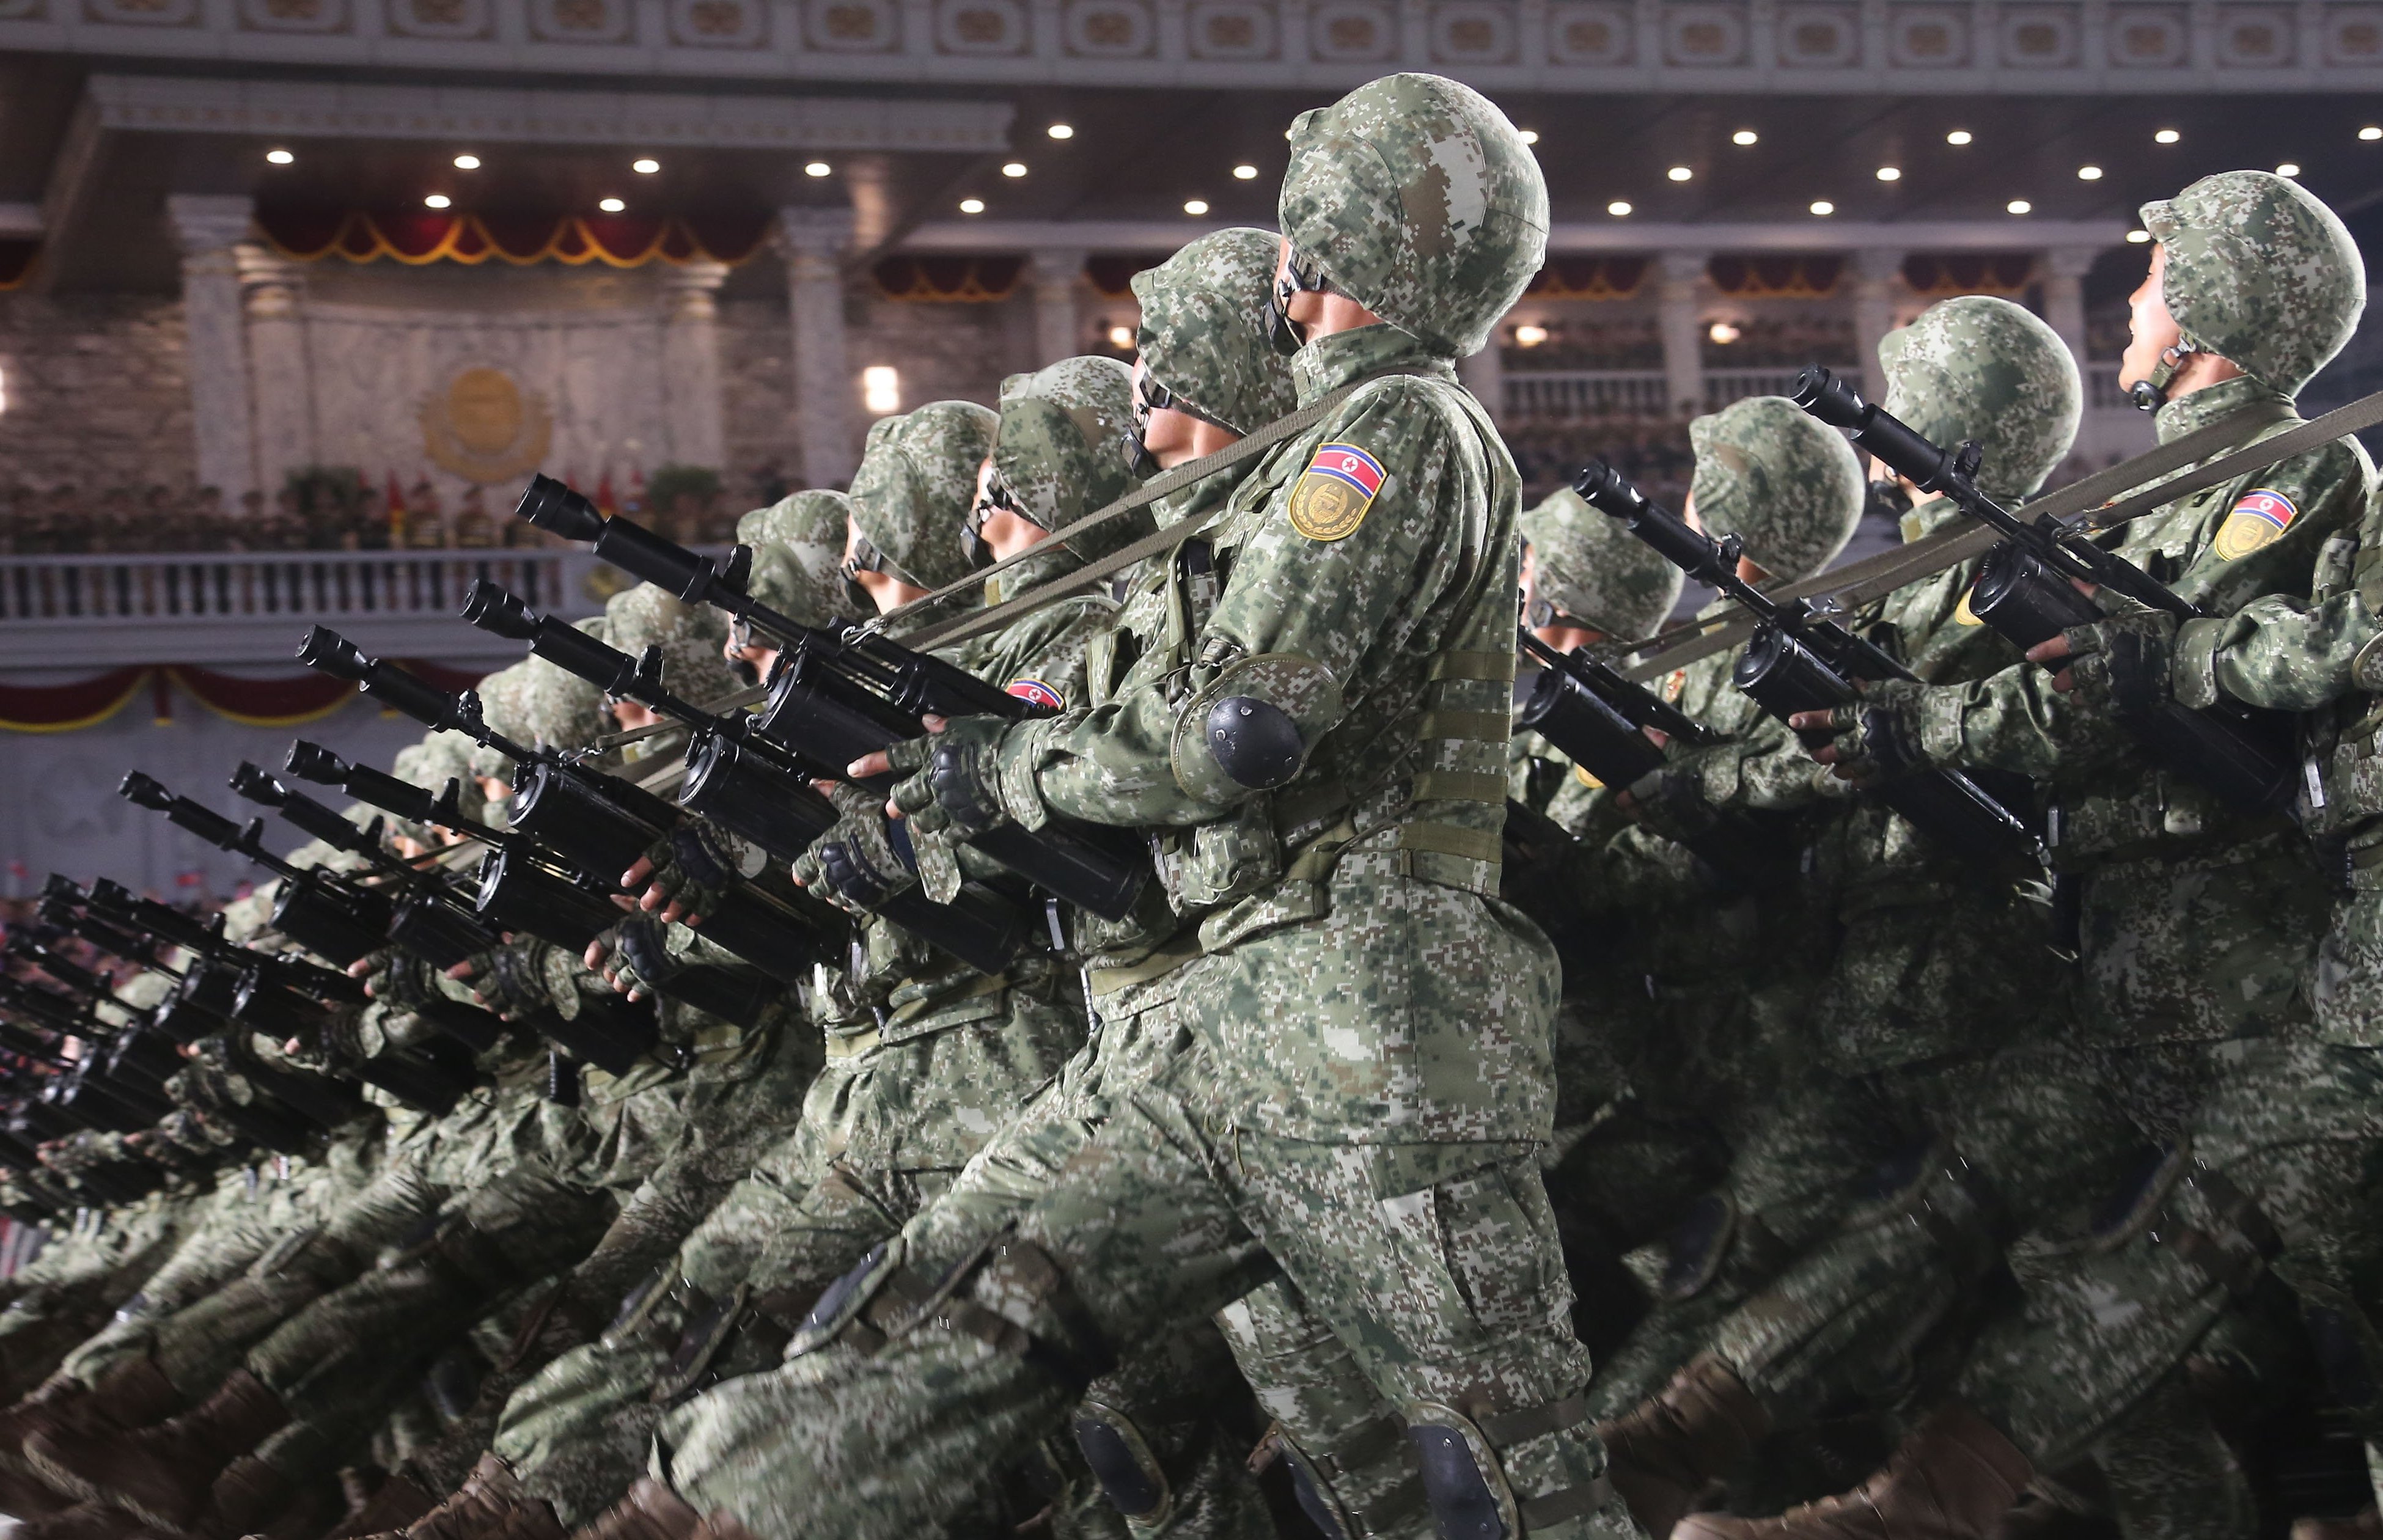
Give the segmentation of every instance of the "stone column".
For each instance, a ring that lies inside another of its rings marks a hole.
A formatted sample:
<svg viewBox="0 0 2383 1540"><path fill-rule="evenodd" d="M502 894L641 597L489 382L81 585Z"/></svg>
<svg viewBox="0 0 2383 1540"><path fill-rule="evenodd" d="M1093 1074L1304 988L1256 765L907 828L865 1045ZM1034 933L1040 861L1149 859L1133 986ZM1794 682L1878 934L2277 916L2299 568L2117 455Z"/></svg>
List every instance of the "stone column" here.
<svg viewBox="0 0 2383 1540"><path fill-rule="evenodd" d="M1884 391L1878 358L1878 344L1895 326L1896 280L1908 254L1900 250L1863 249L1854 254L1853 315L1856 344L1865 391Z"/></svg>
<svg viewBox="0 0 2383 1540"><path fill-rule="evenodd" d="M725 470L722 392L715 294L730 270L723 263L701 261L670 265L663 277L664 319L661 363L664 414L671 459L677 463Z"/></svg>
<svg viewBox="0 0 2383 1540"><path fill-rule="evenodd" d="M192 400L198 482L219 488L228 508L256 486L247 355L243 332L240 274L234 248L249 235L252 203L245 197L177 194L167 197L167 217L182 257L182 293L186 329L186 364Z"/></svg>
<svg viewBox="0 0 2383 1540"><path fill-rule="evenodd" d="M1077 354L1081 350L1079 300L1087 252L1080 248L1048 248L1036 250L1030 256L1029 269L1034 310L1036 348L1035 367L1040 367Z"/></svg>
<svg viewBox="0 0 2383 1540"><path fill-rule="evenodd" d="M780 211L779 234L787 269L791 330L794 406L801 480L812 487L846 484L858 462L853 425L859 382L847 359L842 258L851 239L855 216L848 210L787 206Z"/></svg>
<svg viewBox="0 0 2383 1540"><path fill-rule="evenodd" d="M245 242L234 249L244 303L257 485L270 496L283 485L290 471L318 462L312 383L303 314L304 277L298 265L277 256L262 245Z"/></svg>
<svg viewBox="0 0 2383 1540"><path fill-rule="evenodd" d="M1701 290L1711 253L1700 251L1666 251L1660 256L1659 323L1666 381L1666 397L1673 411L1692 415L1704 411L1703 367L1701 358L1703 329L1699 315Z"/></svg>
<svg viewBox="0 0 2383 1540"><path fill-rule="evenodd" d="M2039 270L2044 306L2043 319L2068 347L2082 375L2088 365L2088 347L2082 281L2100 253L2096 248L2057 248L2042 253Z"/></svg>

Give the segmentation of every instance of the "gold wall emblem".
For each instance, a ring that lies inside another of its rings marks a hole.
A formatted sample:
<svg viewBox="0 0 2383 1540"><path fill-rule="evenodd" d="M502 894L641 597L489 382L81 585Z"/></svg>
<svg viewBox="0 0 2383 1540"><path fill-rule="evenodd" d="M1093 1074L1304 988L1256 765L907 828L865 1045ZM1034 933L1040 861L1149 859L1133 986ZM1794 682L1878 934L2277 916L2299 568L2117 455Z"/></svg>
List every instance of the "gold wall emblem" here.
<svg viewBox="0 0 2383 1540"><path fill-rule="evenodd" d="M426 454L439 467L475 483L488 484L512 480L536 469L547 457L552 436L552 416L543 395L525 391L501 369L482 365L461 370L443 391L425 399L418 412Z"/></svg>

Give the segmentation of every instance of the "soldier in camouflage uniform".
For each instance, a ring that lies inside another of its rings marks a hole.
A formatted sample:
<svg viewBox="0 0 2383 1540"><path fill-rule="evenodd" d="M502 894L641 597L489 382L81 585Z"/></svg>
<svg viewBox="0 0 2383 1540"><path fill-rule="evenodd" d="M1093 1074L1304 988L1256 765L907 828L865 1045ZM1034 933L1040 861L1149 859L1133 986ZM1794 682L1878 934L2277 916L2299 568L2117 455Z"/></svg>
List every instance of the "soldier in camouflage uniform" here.
<svg viewBox="0 0 2383 1540"><path fill-rule="evenodd" d="M747 588L756 600L802 623L824 626L837 620L858 620L869 607L856 603L841 572L848 528L849 503L844 493L821 488L793 493L774 505L746 513L737 524L737 539L755 551ZM756 680L766 676L776 651L768 635L741 631L732 634L727 645L731 658L754 669Z"/></svg>
<svg viewBox="0 0 2383 1540"><path fill-rule="evenodd" d="M640 1533L908 1534L954 1501L948 1472L1019 1457L1109 1364L1226 1304L1280 1269L1412 1426L1426 1494L1444 1525L1554 1535L1629 1531L1576 1397L1587 1379L1535 1155L1550 1133L1547 1032L1557 987L1547 943L1494 898L1513 653L1518 480L1493 428L1454 382L1450 359L1478 349L1544 253L1545 186L1513 128L1476 93L1429 76L1385 78L1296 121L1282 203L1281 325L1306 401L1353 386L1309 433L1288 439L1233 491L1215 543L1235 556L1180 671L1166 652L1135 660L1103 707L1010 729L974 718L950 723L932 747L939 781L973 782L947 802L915 777L895 799L915 814L933 802L969 834L987 806L1031 829L1055 815L1197 833L1240 860L1171 863L1166 876L1212 884L1178 900L1205 913L1176 1009L1194 1045L1132 1094L1006 1233L984 1245L920 1310L890 1264L858 1271L814 1312L822 1335L857 1318L890 1340L837 1388L838 1421L795 1447L710 1413L664 1423L672 1491L650 1485L599 1530Z"/></svg>
<svg viewBox="0 0 2383 1540"><path fill-rule="evenodd" d="M1918 748L1923 761L2001 764L2047 774L2065 819L2056 859L2085 874L2086 1031L2118 1062L2125 1084L2151 1080L2141 1048L2159 1044L2216 1090L2186 1127L2188 1142L2119 1190L2083 1245L2021 1262L2025 1308L2002 1312L1982 1336L1943 1405L1852 1501L1834 1499L1759 1526L1694 1521L1709 1530L1790 1534L1990 1534L2032 1475L2092 1453L2108 1468L2120 1509L2138 1500L2175 1532L2249 1533L2247 1502L2178 1504L2179 1456L2151 1483L2122 1468L2183 1394L2179 1363L2237 1299L2251 1300L2265 1262L2299 1294L2316 1349L2374 1434L2370 1177L2376 1103L2358 1041L2367 1018L2314 1017L2303 979L2326 976L2309 954L2329 895L2295 835L2220 807L2194 783L2148 767L2121 733L2174 674L2206 670L2241 612L2249 636L2266 620L2295 616L2340 577L2374 476L2357 444L2341 439L2169 505L2128 526L2118 549L2209 610L2179 671L2144 641L2170 631L2124 612L2036 649L2043 662L2077 658L2062 677L2016 667L1958 690L1897 689L1885 722L1838 738L1839 758ZM2297 422L2290 398L2348 338L2364 300L2359 254L2337 217L2293 182L2263 172L2209 178L2142 212L2157 245L2153 276L2138 292L2128 370L2150 383L2162 439L2231 418L2249 442ZM2293 705L2292 668L2254 653L2245 660L2271 683L2247 696ZM2183 1099L2172 1085L2144 1101L2155 1117ZM2201 1463L2230 1463L2209 1438Z"/></svg>

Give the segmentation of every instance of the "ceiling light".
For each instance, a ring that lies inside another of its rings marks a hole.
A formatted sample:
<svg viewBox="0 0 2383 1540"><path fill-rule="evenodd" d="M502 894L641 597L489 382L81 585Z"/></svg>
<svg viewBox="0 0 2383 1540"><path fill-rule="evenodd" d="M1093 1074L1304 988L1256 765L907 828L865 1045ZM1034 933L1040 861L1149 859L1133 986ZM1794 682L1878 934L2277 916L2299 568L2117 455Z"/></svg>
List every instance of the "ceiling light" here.
<svg viewBox="0 0 2383 1540"><path fill-rule="evenodd" d="M1739 129L1733 134L1732 142L1740 146L1749 146L1759 142L1759 136L1754 129Z"/></svg>
<svg viewBox="0 0 2383 1540"><path fill-rule="evenodd" d="M1536 129L1522 129L1518 132L1522 142L1527 145L1534 145L1538 142L1539 136Z"/></svg>
<svg viewBox="0 0 2383 1540"><path fill-rule="evenodd" d="M634 172L643 175L656 174L661 169L658 160L648 157L633 161L632 167Z"/></svg>
<svg viewBox="0 0 2383 1540"><path fill-rule="evenodd" d="M1236 179L1246 180L1255 179L1258 175L1258 168L1252 165L1242 164L1235 166L1232 169L1232 175Z"/></svg>
<svg viewBox="0 0 2383 1540"><path fill-rule="evenodd" d="M964 199L958 204L959 212L968 215L978 215L984 212L985 205L982 200L971 197Z"/></svg>
<svg viewBox="0 0 2383 1540"><path fill-rule="evenodd" d="M1608 203L1607 208L1609 215L1618 217L1628 216L1633 211L1633 205L1625 201L1616 200Z"/></svg>
<svg viewBox="0 0 2383 1540"><path fill-rule="evenodd" d="M2140 229L2131 229L2126 233L2125 239L2129 243L2137 244L2147 243L2152 240L2147 230Z"/></svg>
<svg viewBox="0 0 2383 1540"><path fill-rule="evenodd" d="M451 200L446 194L433 193L426 196L424 201L426 207L442 211L451 206Z"/></svg>
<svg viewBox="0 0 2383 1540"><path fill-rule="evenodd" d="M1676 166L1669 168L1666 174L1670 180L1675 182L1687 182L1693 178L1693 172L1690 167Z"/></svg>
<svg viewBox="0 0 2383 1540"><path fill-rule="evenodd" d="M1882 182L1895 182L1900 179L1902 173L1898 167L1890 166L1878 167L1875 174L1877 179Z"/></svg>
<svg viewBox="0 0 2383 1540"><path fill-rule="evenodd" d="M1526 323L1515 326L1513 337L1517 345L1525 348L1534 348L1547 342L1549 336L1548 328L1541 325Z"/></svg>
<svg viewBox="0 0 2383 1540"><path fill-rule="evenodd" d="M1972 134L1967 129L1955 129L1946 134L1945 140L1948 144L1958 146L1965 146L1972 142Z"/></svg>
<svg viewBox="0 0 2383 1540"><path fill-rule="evenodd" d="M887 365L866 366L862 372L862 385L865 409L875 414L883 415L900 411L900 380L897 369Z"/></svg>
<svg viewBox="0 0 2383 1540"><path fill-rule="evenodd" d="M276 148L267 152L265 157L269 164L277 166L286 166L294 163L294 154L288 150Z"/></svg>
<svg viewBox="0 0 2383 1540"><path fill-rule="evenodd" d="M452 164L455 168L468 171L479 169L482 164L480 158L474 154L465 154L453 156Z"/></svg>
<svg viewBox="0 0 2383 1540"><path fill-rule="evenodd" d="M2174 144L2180 141L2180 132L2174 129L2161 129L2155 133L2155 142L2161 144Z"/></svg>
<svg viewBox="0 0 2383 1540"><path fill-rule="evenodd" d="M1001 168L1002 175L1014 179L1025 177L1028 173L1028 167L1024 163L1013 161L1003 165Z"/></svg>
<svg viewBox="0 0 2383 1540"><path fill-rule="evenodd" d="M1809 203L1809 211L1813 216L1825 216L1833 215L1835 211L1835 206L1831 201L1820 200Z"/></svg>
<svg viewBox="0 0 2383 1540"><path fill-rule="evenodd" d="M2286 178L2298 178L2301 174L2301 167L2297 163L2286 162L2276 166L2276 175Z"/></svg>
<svg viewBox="0 0 2383 1540"><path fill-rule="evenodd" d="M1709 328L1708 336L1712 342L1722 345L1731 344L1737 340L1742 334L1739 327L1726 321L1716 321Z"/></svg>
<svg viewBox="0 0 2383 1540"><path fill-rule="evenodd" d="M1122 351L1134 350L1136 343L1136 334L1133 328L1120 324L1110 326L1107 333L1108 339L1113 349Z"/></svg>
<svg viewBox="0 0 2383 1540"><path fill-rule="evenodd" d="M2031 203L2026 200L2012 200L2006 205L2006 212L2015 216L2023 216L2031 212Z"/></svg>
<svg viewBox="0 0 2383 1540"><path fill-rule="evenodd" d="M1071 125L1062 122L1051 124L1046 130L1047 136L1053 140L1061 141L1071 139L1075 131Z"/></svg>
<svg viewBox="0 0 2383 1540"><path fill-rule="evenodd" d="M805 175L813 178L824 178L832 174L832 167L829 163L821 161L811 161L804 166Z"/></svg>
<svg viewBox="0 0 2383 1540"><path fill-rule="evenodd" d="M617 197L607 197L599 200L598 206L601 212L609 214L619 214L624 211L625 205L624 201Z"/></svg>
<svg viewBox="0 0 2383 1540"><path fill-rule="evenodd" d="M2104 173L2103 168L2098 166L2088 165L2078 167L2077 175L2078 179L2084 181L2095 181L2103 179Z"/></svg>
<svg viewBox="0 0 2383 1540"><path fill-rule="evenodd" d="M1199 199L1192 199L1183 203L1183 213L1193 216L1204 216L1209 213L1210 206L1206 201Z"/></svg>
<svg viewBox="0 0 2383 1540"><path fill-rule="evenodd" d="M2383 126L2371 125L2360 128L2357 135L2358 139L2364 142L2372 142L2383 140Z"/></svg>

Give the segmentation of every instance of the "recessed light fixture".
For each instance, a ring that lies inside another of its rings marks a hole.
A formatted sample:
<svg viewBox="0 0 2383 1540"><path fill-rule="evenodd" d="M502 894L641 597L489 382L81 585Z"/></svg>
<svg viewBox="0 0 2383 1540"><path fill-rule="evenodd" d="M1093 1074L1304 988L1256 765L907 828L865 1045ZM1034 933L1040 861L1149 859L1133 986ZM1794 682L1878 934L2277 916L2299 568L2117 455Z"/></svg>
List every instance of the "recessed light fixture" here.
<svg viewBox="0 0 2383 1540"><path fill-rule="evenodd" d="M1196 216L1204 216L1209 213L1210 206L1206 201L1199 199L1192 199L1185 202L1183 208L1184 214Z"/></svg>
<svg viewBox="0 0 2383 1540"><path fill-rule="evenodd" d="M452 164L455 168L467 171L480 169L482 163L480 158L474 154L463 154L453 157Z"/></svg>
<svg viewBox="0 0 2383 1540"><path fill-rule="evenodd" d="M661 163L657 160L648 156L632 161L632 171L641 175L650 175L658 173L661 169Z"/></svg>
<svg viewBox="0 0 2383 1540"><path fill-rule="evenodd" d="M1727 345L1738 340L1742 334L1740 328L1728 321L1715 321L1709 328L1708 337L1715 344Z"/></svg>
<svg viewBox="0 0 2383 1540"><path fill-rule="evenodd" d="M2288 179L2300 177L2302 168L2297 163L2286 162L2278 165L2276 168L2276 174Z"/></svg>
<svg viewBox="0 0 2383 1540"><path fill-rule="evenodd" d="M1107 335L1111 347L1118 351L1130 351L1134 349L1137 339L1133 328L1120 324L1110 326Z"/></svg>
<svg viewBox="0 0 2383 1540"><path fill-rule="evenodd" d="M813 178L824 178L832 174L832 166L824 161L811 161L804 166L805 175Z"/></svg>
<svg viewBox="0 0 2383 1540"><path fill-rule="evenodd" d="M1610 216L1620 217L1628 216L1633 211L1633 205L1626 201L1617 200L1609 203L1606 209Z"/></svg>
<svg viewBox="0 0 2383 1540"><path fill-rule="evenodd" d="M1690 167L1683 166L1675 166L1669 168L1666 174L1668 179L1673 182L1685 182L1691 180L1694 173Z"/></svg>
<svg viewBox="0 0 2383 1540"><path fill-rule="evenodd" d="M2127 242L2134 244L2149 243L2151 238L2147 230L2138 228L2128 231L2125 237Z"/></svg>
<svg viewBox="0 0 2383 1540"><path fill-rule="evenodd" d="M1002 175L1010 179L1019 179L1028 175L1028 167L1024 163L1013 161L1003 165L1001 168Z"/></svg>
<svg viewBox="0 0 2383 1540"><path fill-rule="evenodd" d="M1749 146L1759 142L1759 134L1750 129L1742 129L1735 132L1732 137L1733 143L1741 146Z"/></svg>
<svg viewBox="0 0 2383 1540"><path fill-rule="evenodd" d="M2103 179L2104 173L2102 166L2092 165L2079 166L2077 173L2078 179L2084 181L2095 181Z"/></svg>
<svg viewBox="0 0 2383 1540"><path fill-rule="evenodd" d="M978 215L983 213L986 206L982 200L971 197L961 200L958 205L959 212L965 215Z"/></svg>
<svg viewBox="0 0 2383 1540"><path fill-rule="evenodd" d="M900 410L900 377L896 368L887 365L866 366L862 372L862 387L865 409L878 415L889 414Z"/></svg>
<svg viewBox="0 0 2383 1540"><path fill-rule="evenodd" d="M442 210L451 206L451 200L446 195L441 193L433 193L426 196L424 202L426 206L437 210Z"/></svg>
<svg viewBox="0 0 2383 1540"><path fill-rule="evenodd" d="M1523 143L1526 145L1534 145L1540 140L1537 129L1519 129L1519 136Z"/></svg>
<svg viewBox="0 0 2383 1540"><path fill-rule="evenodd" d="M1547 342L1550 333L1544 326L1532 323L1517 325L1513 335L1517 345L1525 348L1534 348Z"/></svg>
<svg viewBox="0 0 2383 1540"><path fill-rule="evenodd" d="M294 154L286 149L278 148L267 151L265 157L269 164L277 166L288 166L294 162Z"/></svg>
<svg viewBox="0 0 2383 1540"><path fill-rule="evenodd" d="M599 200L598 205L600 211L609 214L618 214L624 211L625 205L624 201L617 197L607 197Z"/></svg>
<svg viewBox="0 0 2383 1540"><path fill-rule="evenodd" d="M2360 129L2357 135L2358 139L2364 142L2383 141L2383 126L2369 125Z"/></svg>
<svg viewBox="0 0 2383 1540"><path fill-rule="evenodd" d="M2173 144L2179 142L2181 136L2179 130L2170 128L2163 128L2155 133L2155 142L2161 144Z"/></svg>
<svg viewBox="0 0 2383 1540"><path fill-rule="evenodd" d="M1887 166L1877 168L1875 175L1878 181L1893 183L1899 180L1902 175L1898 167Z"/></svg>
<svg viewBox="0 0 2383 1540"><path fill-rule="evenodd" d="M2031 203L2027 200L2013 200L2006 203L2006 212L2015 216L2023 216L2031 212Z"/></svg>
<svg viewBox="0 0 2383 1540"><path fill-rule="evenodd" d="M1258 175L1258 168L1253 165L1242 164L1235 166L1232 169L1232 175L1236 179L1246 180L1255 179Z"/></svg>
<svg viewBox="0 0 2383 1540"><path fill-rule="evenodd" d="M1831 216L1835 211L1834 203L1825 200L1818 200L1809 203L1809 213L1818 216Z"/></svg>
<svg viewBox="0 0 2383 1540"><path fill-rule="evenodd" d="M1050 124L1046 130L1047 136L1053 140L1061 141L1071 139L1075 131L1071 125L1062 122Z"/></svg>
<svg viewBox="0 0 2383 1540"><path fill-rule="evenodd" d="M1945 141L1949 144L1957 146L1966 146L1972 142L1973 136L1969 130L1958 129L1948 131Z"/></svg>

